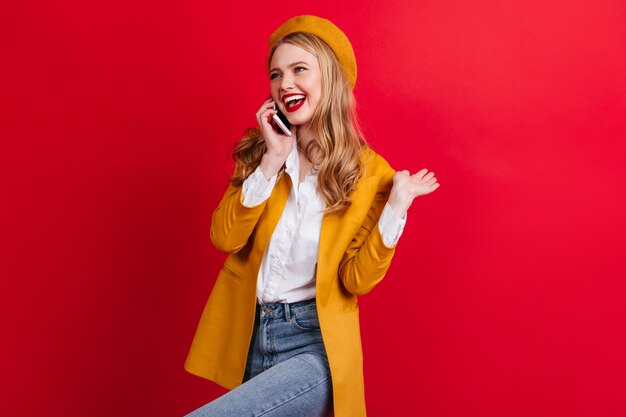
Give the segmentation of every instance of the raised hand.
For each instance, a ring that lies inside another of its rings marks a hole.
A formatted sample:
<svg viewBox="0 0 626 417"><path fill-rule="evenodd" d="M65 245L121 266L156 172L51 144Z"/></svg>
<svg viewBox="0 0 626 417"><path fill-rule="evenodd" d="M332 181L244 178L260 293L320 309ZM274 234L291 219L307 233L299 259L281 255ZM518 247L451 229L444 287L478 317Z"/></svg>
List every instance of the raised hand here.
<svg viewBox="0 0 626 417"><path fill-rule="evenodd" d="M292 149L293 143L296 137L296 126L291 127L292 136L278 134L271 122L273 115L277 113L274 109L274 102L271 98L266 100L256 114L256 118L263 138L267 147L267 151L262 160L260 167L264 174L268 179L277 173L285 162Z"/></svg>
<svg viewBox="0 0 626 417"><path fill-rule="evenodd" d="M393 178L393 184L389 199L388 201L392 208L400 217L404 216L415 198L421 196L426 195L436 190L440 184L438 183L434 173L430 172L426 169L423 169L411 176L408 170L397 171Z"/></svg>

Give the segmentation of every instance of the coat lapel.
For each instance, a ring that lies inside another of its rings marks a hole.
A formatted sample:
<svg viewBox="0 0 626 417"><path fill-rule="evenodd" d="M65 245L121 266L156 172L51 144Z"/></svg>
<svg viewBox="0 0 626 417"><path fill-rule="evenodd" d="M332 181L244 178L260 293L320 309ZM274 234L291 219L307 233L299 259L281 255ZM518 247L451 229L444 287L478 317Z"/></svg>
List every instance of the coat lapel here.
<svg viewBox="0 0 626 417"><path fill-rule="evenodd" d="M275 228L281 216L287 202L291 186L291 181L288 175L283 174L278 178L274 189L266 204L266 208L258 221L259 227L256 233L254 249L254 257L250 258L251 264L255 266L254 274L258 273L263 257Z"/></svg>
<svg viewBox="0 0 626 417"><path fill-rule="evenodd" d="M348 209L324 215L321 227L316 276L316 290L318 302L325 303L331 287L331 280L337 279L339 265L344 254L343 242L349 244L360 226L360 222L356 221L356 212L369 209L372 197L375 192L380 176L371 176L360 180L357 188L351 195L352 204Z"/></svg>

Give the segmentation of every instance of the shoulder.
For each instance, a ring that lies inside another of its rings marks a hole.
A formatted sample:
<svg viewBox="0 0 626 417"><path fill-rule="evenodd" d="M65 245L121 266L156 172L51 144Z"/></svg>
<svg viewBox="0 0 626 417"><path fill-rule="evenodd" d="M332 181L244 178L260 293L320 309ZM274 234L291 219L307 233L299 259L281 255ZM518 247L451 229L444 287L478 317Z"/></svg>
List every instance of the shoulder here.
<svg viewBox="0 0 626 417"><path fill-rule="evenodd" d="M391 167L387 160L370 147L366 146L361 152L361 160L363 177L378 176L386 179L388 178L392 178L396 171Z"/></svg>
<svg viewBox="0 0 626 417"><path fill-rule="evenodd" d="M384 193L389 192L393 184L393 178L396 171L392 168L385 158L380 155L370 147L366 146L361 152L362 180L367 183L370 182L376 185L379 193Z"/></svg>

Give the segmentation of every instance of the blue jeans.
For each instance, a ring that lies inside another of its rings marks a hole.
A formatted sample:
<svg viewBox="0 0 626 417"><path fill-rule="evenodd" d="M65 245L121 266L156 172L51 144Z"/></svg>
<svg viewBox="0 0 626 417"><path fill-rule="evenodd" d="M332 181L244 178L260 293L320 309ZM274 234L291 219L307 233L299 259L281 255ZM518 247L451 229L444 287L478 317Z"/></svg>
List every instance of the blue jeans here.
<svg viewBox="0 0 626 417"><path fill-rule="evenodd" d="M243 384L237 387L221 397L187 415L186 417L262 417L320 417L327 416L332 410L332 386L328 362L320 331L315 299L288 304L263 304L257 306L256 319Z"/></svg>

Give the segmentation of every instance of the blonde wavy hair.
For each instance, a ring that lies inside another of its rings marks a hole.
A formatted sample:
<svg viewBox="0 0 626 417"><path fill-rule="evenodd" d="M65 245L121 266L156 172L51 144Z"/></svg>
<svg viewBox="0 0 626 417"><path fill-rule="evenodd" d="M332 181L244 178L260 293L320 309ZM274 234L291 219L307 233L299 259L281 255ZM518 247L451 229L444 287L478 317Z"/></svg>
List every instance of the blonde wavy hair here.
<svg viewBox="0 0 626 417"><path fill-rule="evenodd" d="M272 57L277 47L284 43L292 44L301 48L314 55L318 60L321 73L321 98L310 123L313 138L303 151L308 159L315 165L319 166L318 179L318 189L325 206L325 213L338 211L348 207L351 203L349 196L362 174L360 159L361 152L368 147L359 125L356 113L356 104L352 90L338 60L328 45L314 35L302 32L298 32L287 35L277 42L270 50L267 61L268 73ZM260 165L261 159L266 151L266 146L258 128L248 130L235 146L232 155L235 162L235 170L230 182L233 186L240 186L247 177ZM278 175L284 173L284 164Z"/></svg>

